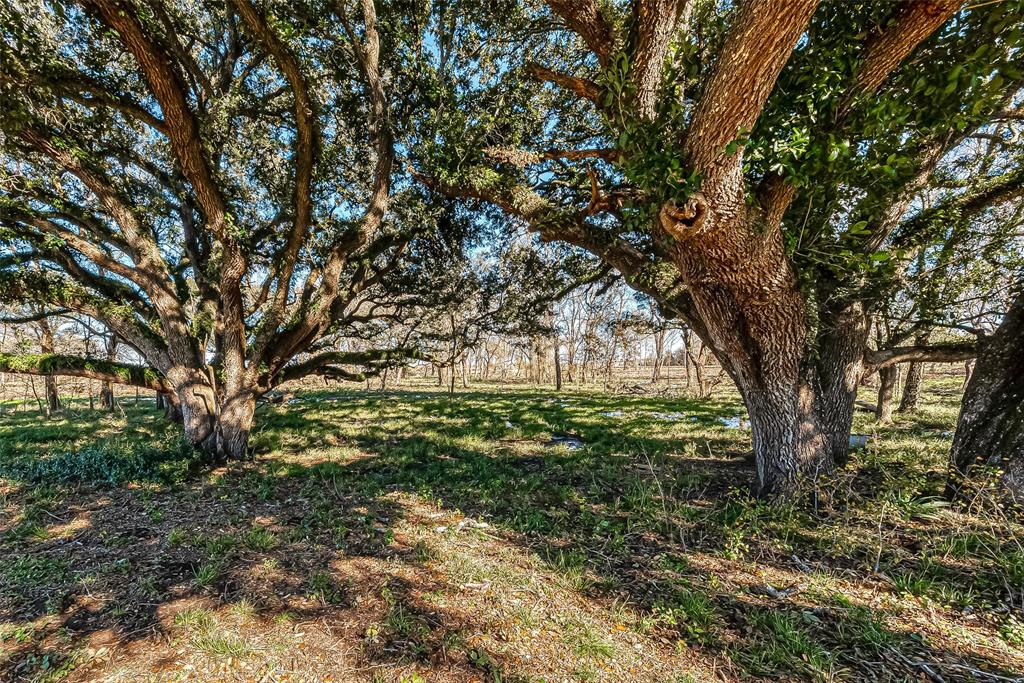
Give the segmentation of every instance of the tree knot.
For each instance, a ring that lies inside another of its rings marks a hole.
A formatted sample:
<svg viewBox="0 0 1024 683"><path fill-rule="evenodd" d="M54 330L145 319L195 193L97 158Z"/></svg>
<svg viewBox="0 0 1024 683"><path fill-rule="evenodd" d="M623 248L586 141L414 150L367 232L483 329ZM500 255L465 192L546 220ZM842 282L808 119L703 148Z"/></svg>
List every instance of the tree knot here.
<svg viewBox="0 0 1024 683"><path fill-rule="evenodd" d="M672 201L665 203L660 210L659 219L663 229L677 241L681 241L694 235L699 231L705 219L707 212L707 205L702 194L698 192L689 197L681 206Z"/></svg>

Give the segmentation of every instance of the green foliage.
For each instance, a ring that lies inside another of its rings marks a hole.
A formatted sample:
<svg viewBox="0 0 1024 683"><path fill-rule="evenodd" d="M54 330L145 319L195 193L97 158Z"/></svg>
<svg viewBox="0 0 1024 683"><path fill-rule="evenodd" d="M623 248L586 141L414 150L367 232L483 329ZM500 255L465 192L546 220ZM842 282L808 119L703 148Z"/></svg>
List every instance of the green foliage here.
<svg viewBox="0 0 1024 683"><path fill-rule="evenodd" d="M811 633L807 624L806 613L795 613L778 610L753 609L745 616L753 632L753 643L738 656L752 673L769 676L784 671L798 671L816 680L828 680L834 666L834 657Z"/></svg>
<svg viewBox="0 0 1024 683"><path fill-rule="evenodd" d="M244 534L242 541L247 548L254 551L265 552L270 550L276 546L278 541L275 535L270 531L262 527L253 527Z"/></svg>
<svg viewBox="0 0 1024 683"><path fill-rule="evenodd" d="M718 639L716 628L721 616L713 600L702 590L691 587L682 587L675 590L670 598L657 601L653 608L653 618L656 623L678 629L686 642L701 645L714 645Z"/></svg>
<svg viewBox="0 0 1024 683"><path fill-rule="evenodd" d="M183 482L198 459L198 454L180 435L169 435L164 441L148 444L132 438L113 438L102 444L91 445L40 458L27 454L18 454L10 445L0 443L0 476L40 484L82 482L98 484L118 485L130 482L155 482L163 484L173 484Z"/></svg>
<svg viewBox="0 0 1024 683"><path fill-rule="evenodd" d="M223 667L230 656L253 671L275 665L284 651L305 674L339 635L319 637L309 620L352 620L359 649L388 655L430 678L450 661L489 681L538 680L515 655L551 650L560 656L544 661L559 678L598 678L605 669L628 671L638 660L665 670L636 669L629 680L675 680L680 660L702 680L725 664L739 677L842 680L905 673L890 657L933 658L1010 676L1020 628L1011 615L1023 570L1020 522L928 504L941 490L950 429L957 418L959 377L927 377L918 413L876 429L872 444L821 489L818 504L767 506L744 496L750 433L723 428L716 419L742 410L737 396L723 392L705 402L671 397L613 395L578 387L551 390L482 386L450 396L437 390L308 392L295 403L258 408L276 448L210 476L194 476L169 489L131 484L102 489L5 480L0 499L13 524L27 518L50 535L42 543L29 536L0 536L0 606L10 610L9 625L0 628L0 666L16 666L49 653L54 666L83 642L77 632L63 637L50 631L89 598L105 601L92 617L98 629L136 623L142 611L174 616L168 639L147 639L146 657L167 654L198 667ZM154 438L156 411L129 408L126 419L74 413L50 422L6 413L0 427L4 443L37 457L90 446L117 431L140 441ZM553 431L579 433L588 447L572 450L544 447ZM153 529L144 512L160 506L162 526ZM857 430L868 430L871 416L857 414ZM105 675L108 664L98 661L88 675ZM783 598L759 590L765 583L781 590Z"/></svg>

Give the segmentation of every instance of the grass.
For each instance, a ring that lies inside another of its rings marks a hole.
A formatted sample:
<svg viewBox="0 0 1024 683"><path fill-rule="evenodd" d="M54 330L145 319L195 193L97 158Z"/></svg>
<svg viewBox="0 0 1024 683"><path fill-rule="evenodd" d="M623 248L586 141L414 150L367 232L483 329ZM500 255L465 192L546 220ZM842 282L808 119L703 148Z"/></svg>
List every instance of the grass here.
<svg viewBox="0 0 1024 683"><path fill-rule="evenodd" d="M809 680L913 680L921 673L905 662L931 662L948 682L967 669L1009 677L1024 668L1024 555L1020 524L1005 512L951 509L941 501L944 465L959 396L957 378L931 378L920 413L881 427L859 413L854 431L873 435L870 445L824 485L818 498L770 506L746 496L751 477L749 433L726 428L720 421L743 412L736 397L725 392L708 401L504 387L465 391L453 397L431 390L309 392L294 404L260 406L252 439L257 461L204 471L154 410L129 407L124 417L78 414L47 421L25 413L3 415L0 431L0 678L37 676L61 667L100 679L109 664L89 662L82 644L105 629L148 643L120 664L147 676L171 650L150 632L171 632L199 677L219 678L230 661L242 679L280 676L297 667L304 678L322 680L341 670L371 670L383 680L614 681L747 680L751 677ZM543 445L558 432L576 435L584 442L578 450Z"/></svg>
<svg viewBox="0 0 1024 683"><path fill-rule="evenodd" d="M835 658L810 631L808 624L814 622L814 616L806 612L795 613L775 610L755 610L748 614L749 625L754 635L738 656L753 674L771 676L798 673L814 679L829 680L835 665Z"/></svg>

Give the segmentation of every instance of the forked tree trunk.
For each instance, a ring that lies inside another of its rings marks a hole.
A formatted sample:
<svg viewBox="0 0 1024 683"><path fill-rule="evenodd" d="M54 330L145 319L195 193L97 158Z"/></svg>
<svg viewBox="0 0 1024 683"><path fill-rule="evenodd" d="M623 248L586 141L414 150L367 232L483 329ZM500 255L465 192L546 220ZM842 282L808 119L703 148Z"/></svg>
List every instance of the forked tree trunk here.
<svg viewBox="0 0 1024 683"><path fill-rule="evenodd" d="M866 318L861 304L833 304L818 311L818 337L808 340L801 292L783 289L783 301L763 306L760 319L744 313L741 305L729 305L729 294L714 302L709 291L703 318L712 329L710 341L718 358L736 382L749 412L757 475L754 490L758 496L790 496L797 492L802 480L810 483L846 461L856 388L863 372L863 357L867 336Z"/></svg>
<svg viewBox="0 0 1024 683"><path fill-rule="evenodd" d="M750 419L757 474L754 491L758 496L790 495L797 491L801 481L814 482L818 477L829 473L847 458L855 392L844 384L828 382L821 367L807 366L796 383L765 388L764 384L741 388Z"/></svg>
<svg viewBox="0 0 1024 683"><path fill-rule="evenodd" d="M998 473L1006 492L1019 504L1024 504L1024 294L1018 294L995 333L981 343L978 357L966 389L951 450L951 469L947 494L952 498L963 492L965 480L981 468L987 467Z"/></svg>

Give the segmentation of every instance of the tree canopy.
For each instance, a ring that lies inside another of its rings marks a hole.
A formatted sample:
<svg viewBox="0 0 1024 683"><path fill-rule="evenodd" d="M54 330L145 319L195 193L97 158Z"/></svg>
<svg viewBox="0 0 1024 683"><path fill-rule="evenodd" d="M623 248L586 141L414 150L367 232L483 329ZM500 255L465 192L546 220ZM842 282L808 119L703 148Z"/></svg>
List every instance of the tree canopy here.
<svg viewBox="0 0 1024 683"><path fill-rule="evenodd" d="M435 252L439 231L460 245L454 212L424 198L396 163L396 150L409 139L405 123L417 107L415 73L421 42L417 36L382 33L377 26L400 22L402 7L385 8L379 19L373 2L258 7L251 3L136 6L130 2L7 3L0 16L4 65L0 80L0 124L3 133L2 240L7 247L0 272L3 297L79 312L101 321L142 355L180 402L191 439L230 455L241 453L255 397L283 381L309 373L353 378L416 354L415 348L345 348L344 339L373 339L367 330L380 315L400 309L412 272L423 280L443 272L450 258Z"/></svg>
<svg viewBox="0 0 1024 683"><path fill-rule="evenodd" d="M437 133L444 142L424 149L418 160L427 184L444 194L493 205L526 222L545 239L577 244L620 271L633 286L656 299L667 313L684 320L707 341L742 391L752 422L762 490L792 490L802 474L826 471L845 458L855 389L863 374L877 367L867 356L870 317L885 308L922 253L929 271L944 243L963 246L974 225L1023 195L1019 139L1006 125L1020 120L1022 4L1014 1L966 6L954 1L827 3L756 0L724 6L713 2L551 0L543 6L505 13L500 27L476 22L472 14L446 8L459 31L464 79L449 89ZM994 143L979 154L969 148L979 137Z"/></svg>
<svg viewBox="0 0 1024 683"><path fill-rule="evenodd" d="M738 386L750 415L761 493L787 493L845 460L856 388L864 376L898 362L973 356L1020 279L1020 222L1023 1L964 4L956 0L819 4L814 0L658 0L426 3L356 1L142 3L130 0L16 1L0 9L0 129L3 159L0 175L0 289L5 299L97 319L141 355L182 413L190 440L222 455L243 455L256 398L284 381L313 373L356 380L433 349L453 363L463 342L485 329L543 327L547 302L571 282L612 271L702 338ZM524 225L570 260L501 254L496 264L480 254ZM53 358L47 367L78 372L94 359ZM110 377L132 379L140 368L108 369ZM970 306L991 300L988 313Z"/></svg>

